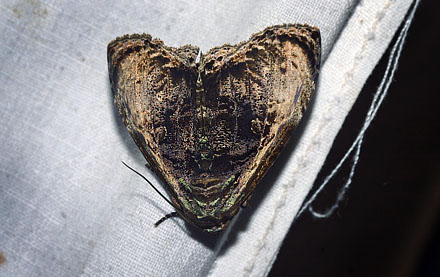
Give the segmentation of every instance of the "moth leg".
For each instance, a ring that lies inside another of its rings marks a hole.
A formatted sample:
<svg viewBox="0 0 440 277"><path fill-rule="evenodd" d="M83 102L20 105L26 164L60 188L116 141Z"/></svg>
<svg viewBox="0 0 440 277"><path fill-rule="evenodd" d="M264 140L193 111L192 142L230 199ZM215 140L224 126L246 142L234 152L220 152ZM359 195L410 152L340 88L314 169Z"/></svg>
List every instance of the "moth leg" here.
<svg viewBox="0 0 440 277"><path fill-rule="evenodd" d="M145 166L148 170L152 171L152 168L150 164L148 163L146 163Z"/></svg>
<svg viewBox="0 0 440 277"><path fill-rule="evenodd" d="M160 224L166 220L170 218L179 216L180 215L176 212L172 212L159 219L154 225L154 227L156 227Z"/></svg>

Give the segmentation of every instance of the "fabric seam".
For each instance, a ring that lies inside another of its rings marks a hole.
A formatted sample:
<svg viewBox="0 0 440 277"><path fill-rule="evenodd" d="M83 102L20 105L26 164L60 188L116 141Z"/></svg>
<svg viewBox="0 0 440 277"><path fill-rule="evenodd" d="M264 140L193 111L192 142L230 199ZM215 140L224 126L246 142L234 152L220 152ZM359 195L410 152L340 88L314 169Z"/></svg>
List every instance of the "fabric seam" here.
<svg viewBox="0 0 440 277"><path fill-rule="evenodd" d="M363 59L361 55L365 50L369 40L370 40L370 35L376 31L377 26L384 17L383 15L386 11L391 5L391 0L388 0L380 11L376 14L376 19L371 26L369 31L364 37L362 45L359 50L355 55L352 67L345 73L345 78L344 83L341 84L341 91L344 90L354 72L359 65L359 61ZM292 183L286 185L282 194L280 198L277 202L276 208L273 214L272 218L268 227L267 227L263 237L260 241L261 241L261 245L258 246L254 254L248 262L247 264L250 264L250 267L243 272L243 276L248 276L253 270L255 262L259 254L263 247L262 246L266 244L267 238L268 235L273 228L273 223L277 216L280 208L287 197L288 191L290 188L294 186L296 181ZM299 160L301 161L300 166L299 165L296 170L291 173L293 174L297 173L303 166L307 160L307 155L311 150L312 146L316 143L311 143ZM319 126L313 137L315 137L320 134L329 121L326 121ZM334 110L334 106L329 106L328 111Z"/></svg>

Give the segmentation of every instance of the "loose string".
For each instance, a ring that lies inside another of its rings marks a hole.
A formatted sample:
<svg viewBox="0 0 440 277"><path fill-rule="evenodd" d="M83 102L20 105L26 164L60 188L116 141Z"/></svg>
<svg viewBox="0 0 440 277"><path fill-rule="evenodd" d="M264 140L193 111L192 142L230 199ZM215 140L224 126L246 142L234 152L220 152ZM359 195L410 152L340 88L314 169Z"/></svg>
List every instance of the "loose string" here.
<svg viewBox="0 0 440 277"><path fill-rule="evenodd" d="M296 218L300 217L303 212L307 209L314 216L318 218L325 218L330 216L339 206L351 183L359 160L361 148L365 135L366 131L375 117L384 99L387 94L392 80L394 76L407 34L414 17L415 12L421 0L415 0L415 1L400 32L398 37L391 50L386 69L381 82L375 94L367 114L363 125L355 140L349 149L340 161L319 187L305 203L297 214ZM320 193L326 186L331 179L338 173L342 165L355 149L349 175L347 180L339 192L335 202L327 211L320 213L315 211L311 205Z"/></svg>

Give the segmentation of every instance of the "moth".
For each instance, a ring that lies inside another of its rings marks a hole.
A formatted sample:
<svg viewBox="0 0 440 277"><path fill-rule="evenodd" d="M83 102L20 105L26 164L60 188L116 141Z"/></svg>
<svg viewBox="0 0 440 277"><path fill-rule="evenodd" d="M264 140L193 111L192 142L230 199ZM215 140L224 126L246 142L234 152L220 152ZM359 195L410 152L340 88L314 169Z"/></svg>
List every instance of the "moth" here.
<svg viewBox="0 0 440 277"><path fill-rule="evenodd" d="M108 45L108 64L110 81L115 104L127 129L152 169L165 185L172 201L167 200L176 210L171 215L179 215L191 224L205 231L212 232L223 230L242 207L246 206L255 187L272 165L304 113L315 86L320 66L321 55L320 32L318 28L299 24L287 24L269 27L251 36L250 40L234 45L227 44L213 48L203 55L196 46L188 45L177 48L166 46L160 39L154 39L148 34L127 35L117 38Z"/></svg>

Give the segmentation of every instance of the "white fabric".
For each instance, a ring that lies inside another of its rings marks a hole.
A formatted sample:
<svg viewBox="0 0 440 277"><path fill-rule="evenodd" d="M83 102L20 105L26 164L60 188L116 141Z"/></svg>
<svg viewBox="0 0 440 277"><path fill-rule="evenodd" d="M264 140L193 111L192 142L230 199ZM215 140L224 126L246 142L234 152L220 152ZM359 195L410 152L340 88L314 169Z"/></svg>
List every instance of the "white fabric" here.
<svg viewBox="0 0 440 277"><path fill-rule="evenodd" d="M412 1L408 0L357 1L353 0L217 1L138 1L130 0L112 1L24 0L4 1L0 1L0 97L0 252L6 259L0 267L1 276L228 276L261 276L268 273L283 239L297 211L309 191L338 131L368 76L385 50ZM190 232L180 219L168 220L155 229L153 223L172 209L138 177L121 164L121 159L140 170L160 187L160 183L144 167L144 159L127 132L115 110L109 87L106 58L106 44L116 37L128 33L147 32L173 46L189 43L200 46L204 51L224 43L235 43L268 26L285 22L314 24L322 30L323 64L318 89L303 121L280 158L256 190L248 208L242 211L226 232L216 235Z"/></svg>

